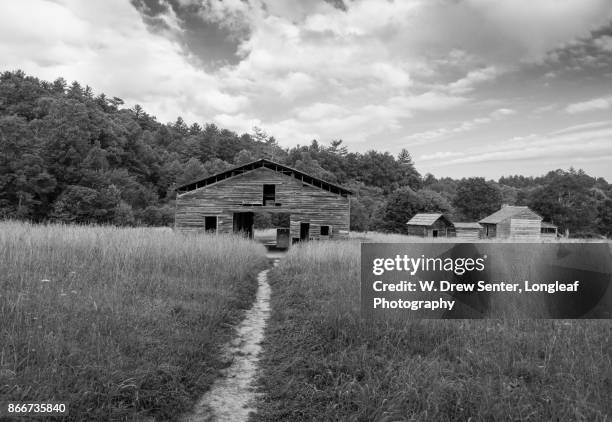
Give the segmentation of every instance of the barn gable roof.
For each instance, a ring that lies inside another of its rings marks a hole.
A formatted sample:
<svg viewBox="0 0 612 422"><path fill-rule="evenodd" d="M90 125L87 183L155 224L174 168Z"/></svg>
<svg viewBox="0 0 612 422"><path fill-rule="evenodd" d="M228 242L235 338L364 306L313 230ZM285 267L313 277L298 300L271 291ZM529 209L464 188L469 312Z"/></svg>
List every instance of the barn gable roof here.
<svg viewBox="0 0 612 422"><path fill-rule="evenodd" d="M188 192L202 187L211 185L219 182L254 170L260 168L266 168L288 176L293 177L305 183L324 190L344 196L352 195L352 192L342 187L323 180L282 164L266 159L261 159L232 168L225 171L178 186L175 189L179 194Z"/></svg>
<svg viewBox="0 0 612 422"><path fill-rule="evenodd" d="M542 220L542 217L530 209L526 206L512 206L506 205L496 212L480 220L479 223L484 224L497 224L509 218L518 217L522 217Z"/></svg>
<svg viewBox="0 0 612 422"><path fill-rule="evenodd" d="M443 218L449 226L452 224L443 214L439 213L418 213L411 218L406 224L409 225L426 226L430 226L434 224L438 219Z"/></svg>

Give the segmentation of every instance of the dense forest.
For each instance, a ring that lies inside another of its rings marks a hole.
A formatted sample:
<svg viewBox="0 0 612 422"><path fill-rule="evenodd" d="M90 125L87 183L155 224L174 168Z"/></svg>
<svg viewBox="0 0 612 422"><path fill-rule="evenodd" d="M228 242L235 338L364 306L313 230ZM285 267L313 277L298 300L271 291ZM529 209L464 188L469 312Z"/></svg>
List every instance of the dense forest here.
<svg viewBox="0 0 612 422"><path fill-rule="evenodd" d="M240 134L209 124L188 124L179 116L174 123L160 123L139 105L128 108L120 98L94 93L91 87L59 79L49 83L17 71L1 73L0 80L0 218L29 220L34 222L57 221L61 222L159 226L173 224L174 186L263 157L272 159L326 180L343 185L354 192L351 202L351 230L404 232L406 221L415 213L437 211L448 213L456 221L475 221L498 209L503 203L529 206L549 221L576 236L612 235L612 185L602 178L594 178L579 170L556 170L540 177L508 176L495 181L475 177L458 180L418 174L408 150L404 150L396 157L387 152L369 151L363 154L348 151L342 140L333 140L326 146L313 139L309 145L281 148L274 137L257 127L249 134Z"/></svg>

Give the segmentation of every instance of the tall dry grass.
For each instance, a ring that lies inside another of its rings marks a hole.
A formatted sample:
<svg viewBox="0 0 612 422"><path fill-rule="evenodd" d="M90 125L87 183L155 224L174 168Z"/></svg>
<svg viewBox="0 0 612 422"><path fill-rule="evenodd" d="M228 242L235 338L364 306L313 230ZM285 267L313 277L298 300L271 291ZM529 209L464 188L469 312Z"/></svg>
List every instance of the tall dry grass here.
<svg viewBox="0 0 612 422"><path fill-rule="evenodd" d="M313 242L292 248L287 256L270 274L272 286L272 315L264 348L264 369L260 389L263 394L256 421L301 421L324 420L369 421L477 421L608 420L611 412L612 375L611 320L465 320L367 321L360 317L360 243L352 240L345 242Z"/></svg>
<svg viewBox="0 0 612 422"><path fill-rule="evenodd" d="M368 243L461 243L459 242L475 243L474 241L464 239L460 237L440 237L434 238L400 234L396 233L383 233L374 231L362 232L357 232L351 231L349 234L350 239ZM534 239L506 238L478 239L477 243L609 243L611 240L600 239L562 238L543 237Z"/></svg>
<svg viewBox="0 0 612 422"><path fill-rule="evenodd" d="M14 222L0 222L0 396L2 400L23 401L61 401L67 404L71 420L130 420L150 414L171 421L208 387L224 364L219 347L229 335L229 324L239 318L240 310L249 306L256 290L255 273L265 265L264 247L241 238L218 236L183 236L171 230L50 225L40 226Z"/></svg>

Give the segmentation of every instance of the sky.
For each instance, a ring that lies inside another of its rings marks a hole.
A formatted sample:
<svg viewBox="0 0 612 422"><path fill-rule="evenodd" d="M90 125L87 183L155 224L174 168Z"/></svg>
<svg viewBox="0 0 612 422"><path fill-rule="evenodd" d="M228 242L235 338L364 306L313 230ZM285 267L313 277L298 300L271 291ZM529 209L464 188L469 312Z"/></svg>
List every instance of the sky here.
<svg viewBox="0 0 612 422"><path fill-rule="evenodd" d="M22 0L0 2L0 71L21 69L29 74L50 81L60 77L92 86L94 92L122 98L129 108L138 103L162 122L172 122L180 115L188 123L213 123L241 134L260 126L284 147L342 139L350 151L363 152L372 149L396 153L406 147L420 172L456 178L478 176L495 179L509 174L540 175L558 168L581 168L591 175L612 181L612 1L608 0L222 0L118 0L93 1L71 0Z"/></svg>

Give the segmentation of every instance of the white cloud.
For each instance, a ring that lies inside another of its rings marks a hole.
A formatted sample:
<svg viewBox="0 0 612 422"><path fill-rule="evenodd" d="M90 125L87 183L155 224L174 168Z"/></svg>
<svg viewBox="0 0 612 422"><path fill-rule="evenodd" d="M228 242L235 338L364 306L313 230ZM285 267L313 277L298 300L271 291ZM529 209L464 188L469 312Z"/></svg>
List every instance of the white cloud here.
<svg viewBox="0 0 612 422"><path fill-rule="evenodd" d="M493 66L471 71L463 78L456 81L448 85L447 89L454 94L464 94L473 90L474 90L476 84L494 79L500 72Z"/></svg>
<svg viewBox="0 0 612 422"><path fill-rule="evenodd" d="M296 110L296 116L301 120L307 121L312 120L317 120L332 116L342 116L347 115L349 111L336 104L328 103L321 103L317 102L307 106L300 108Z"/></svg>
<svg viewBox="0 0 612 422"><path fill-rule="evenodd" d="M424 111L443 111L458 106L467 102L469 100L465 97L449 95L432 91L417 95L409 95L398 97L393 97L388 100L390 105L410 112L415 110Z"/></svg>
<svg viewBox="0 0 612 422"><path fill-rule="evenodd" d="M128 106L139 103L162 120L173 120L180 114L188 121L202 121L213 113L223 112L234 113L247 106L250 100L240 93L232 94L226 91L215 77L196 67L194 60L168 32L150 32L137 12L128 2L117 0L98 2L65 1L60 3L31 0L12 2L0 12L0 68L19 69L48 80L53 80L59 76L91 85L96 91L123 98ZM181 31L176 16L170 12L163 19L169 26L169 31Z"/></svg>
<svg viewBox="0 0 612 422"><path fill-rule="evenodd" d="M508 116L516 114L516 110L505 108L500 108L490 113L490 116L494 119L500 119L505 117Z"/></svg>
<svg viewBox="0 0 612 422"><path fill-rule="evenodd" d="M587 129L595 129L608 126L612 128L612 120L606 120L602 121L590 122L574 125L552 132L551 135L559 135L574 132L583 131Z"/></svg>
<svg viewBox="0 0 612 422"><path fill-rule="evenodd" d="M425 154L418 159L425 162L431 161L430 166L445 166L461 164L469 164L487 162L518 162L522 160L549 158L563 158L572 157L572 161L588 162L598 160L602 156L608 156L612 154L612 143L608 142L612 134L612 122L608 122L607 127L600 125L584 126L584 130L574 126L544 135L537 135L533 134L521 137L517 137L475 148L471 148L465 151L446 151L435 154ZM440 158L449 158L444 160L437 160Z"/></svg>
<svg viewBox="0 0 612 422"><path fill-rule="evenodd" d="M271 84L271 88L279 93L283 97L291 100L313 91L317 85L317 81L311 76L302 72L290 72L283 77L274 81Z"/></svg>
<svg viewBox="0 0 612 422"><path fill-rule="evenodd" d="M448 159L454 157L460 157L464 155L464 154L460 152L455 152L445 151L443 152L437 152L420 156L420 160L427 161L443 159Z"/></svg>
<svg viewBox="0 0 612 422"><path fill-rule="evenodd" d="M129 1L111 0L101 2L24 0L0 3L0 69L20 69L50 81L59 76L91 85L96 91L123 98L129 106L139 103L162 121L174 120L178 114L188 121L212 121L239 132L250 131L253 125L263 127L285 145L308 142L314 137L324 141L342 136L349 143L387 142L378 149L404 141L421 144L477 129L509 117L516 111L506 107L507 99L503 98L487 112L482 112L484 100L498 84L488 83L513 70L522 61L538 61L548 50L579 37L609 18L612 5L608 0L566 0L561 3L551 0L466 0L461 2L412 0L394 1L349 1L345 12L323 1L244 0L178 0L184 5L207 3L200 16L203 22L219 24L240 34L239 63L205 71L180 41L184 33L183 23L170 9L160 17L167 29L151 31ZM411 127L439 127L440 122L456 121L451 125L406 136ZM569 105L568 110L602 106L600 99L595 104ZM610 40L603 36L597 41L600 49L606 49Z"/></svg>
<svg viewBox="0 0 612 422"><path fill-rule="evenodd" d="M472 130L489 123L500 120L517 113L516 110L505 108L500 108L490 112L486 117L478 117L468 120L462 122L458 125L448 128L443 127L413 134L404 137L404 141L408 145L419 145L428 143L447 138L451 136Z"/></svg>
<svg viewBox="0 0 612 422"><path fill-rule="evenodd" d="M587 101L570 104L565 108L565 112L572 114L581 113L590 111L603 110L610 108L610 100L603 98L598 98Z"/></svg>

